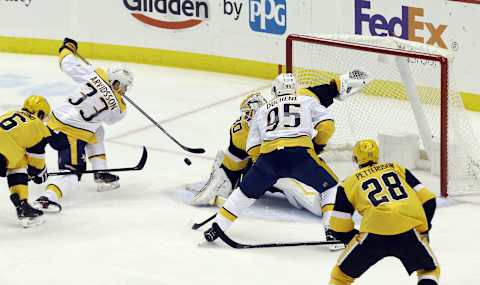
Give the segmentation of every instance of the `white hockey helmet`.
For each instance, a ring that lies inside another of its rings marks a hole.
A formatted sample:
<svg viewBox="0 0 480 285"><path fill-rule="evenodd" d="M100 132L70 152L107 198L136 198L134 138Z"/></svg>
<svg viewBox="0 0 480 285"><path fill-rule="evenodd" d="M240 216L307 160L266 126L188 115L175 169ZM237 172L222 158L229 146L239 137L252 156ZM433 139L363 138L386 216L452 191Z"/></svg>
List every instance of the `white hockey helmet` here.
<svg viewBox="0 0 480 285"><path fill-rule="evenodd" d="M293 95L296 94L297 86L297 81L295 77L292 73L282 73L276 77L272 84L272 88L271 91L273 96Z"/></svg>
<svg viewBox="0 0 480 285"><path fill-rule="evenodd" d="M133 75L131 71L127 68L123 66L117 65L107 69L108 76L111 85L115 92L116 91L120 90L123 94L127 92L133 85Z"/></svg>
<svg viewBox="0 0 480 285"><path fill-rule="evenodd" d="M256 110L268 102L267 101L262 95L261 92L253 92L255 93L251 93L241 102L240 107L242 114L247 121L250 121L253 117L255 113Z"/></svg>

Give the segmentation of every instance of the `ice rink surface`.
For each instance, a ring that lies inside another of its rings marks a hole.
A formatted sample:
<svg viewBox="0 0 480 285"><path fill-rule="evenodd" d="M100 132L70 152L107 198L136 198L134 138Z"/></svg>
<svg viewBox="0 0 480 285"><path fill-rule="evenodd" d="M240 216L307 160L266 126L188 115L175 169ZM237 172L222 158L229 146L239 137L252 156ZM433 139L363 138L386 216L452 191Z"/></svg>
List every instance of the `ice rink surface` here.
<svg viewBox="0 0 480 285"><path fill-rule="evenodd" d="M110 192L97 193L91 176L85 175L80 186L63 199L64 212L44 216L47 223L34 228L24 229L18 224L5 179L0 181L0 285L46 284L112 285L269 284L327 284L331 268L339 254L318 246L304 247L236 250L221 243L207 244L203 241L202 231L191 231L192 223L201 221L214 213L216 209L207 207L200 208L187 205L192 193L185 191L185 185L207 180L216 151L228 146L228 127L239 115L238 106L246 92L267 86L271 81L221 74L125 63L135 74L135 83L130 97L177 139L189 147L204 147L208 152L204 155L192 155L185 153L140 114L130 106L126 119L106 128L109 167L126 167L136 164L144 144L150 153L143 171L121 173L121 188ZM441 284L458 285L480 284L480 256L480 245L477 241L480 233L480 196L471 195L458 198L451 206L442 207L437 210L430 236L432 247L442 268ZM0 111L18 108L26 97L34 93L46 96L52 105L62 102L70 92L75 92L77 85L60 71L56 57L0 54ZM324 236L321 220L302 210L292 209L283 198L272 197L259 200L244 216L239 218L228 233L235 240L247 243L323 240ZM355 284L416 284L416 277L407 275L400 262L394 259L384 259L358 280ZM350 162L331 166L343 179L353 168ZM37 198L44 186L30 184L30 199ZM56 154L49 150L47 159L50 170L56 170ZM480 133L480 113L471 115L476 133ZM113 62L91 61L98 67L112 66ZM420 172L419 178L429 180L436 180ZM188 166L182 161L188 156L193 164Z"/></svg>

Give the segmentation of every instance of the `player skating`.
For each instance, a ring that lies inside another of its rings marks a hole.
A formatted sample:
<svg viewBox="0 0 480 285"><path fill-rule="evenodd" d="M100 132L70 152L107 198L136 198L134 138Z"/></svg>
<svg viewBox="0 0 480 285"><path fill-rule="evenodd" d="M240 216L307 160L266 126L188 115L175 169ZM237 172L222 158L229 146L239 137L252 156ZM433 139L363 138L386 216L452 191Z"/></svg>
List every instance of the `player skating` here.
<svg viewBox="0 0 480 285"><path fill-rule="evenodd" d="M51 110L50 105L44 97L36 95L32 95L25 100L22 109L18 111L11 111L0 116L0 177L7 177L8 185L11 193L10 198L16 209L17 216L20 222L24 227L28 227L39 224L43 222L41 218L43 212L32 207L28 202L28 183L30 177L36 184L44 183L47 178L47 172L45 162L45 147L51 136L50 130L44 125L44 121L48 118Z"/></svg>
<svg viewBox="0 0 480 285"><path fill-rule="evenodd" d="M251 124L246 145L247 153L255 162L240 183L240 189L234 190L218 213L214 222L224 231L228 229L232 223L244 209L249 207L281 178L292 178L311 187L322 194L320 206L324 214L324 222L328 225L328 214L331 210L337 184L337 178L324 161L319 158L315 152L315 144L322 146L326 144L334 130L333 118L311 89L302 89L298 92L295 77L291 74L281 74L275 80L272 87L272 92L276 98L259 108ZM211 228L205 232L205 238L209 241L215 240L219 235ZM327 128L315 129L326 122ZM366 82L358 86L359 90ZM349 88L349 93L353 90Z"/></svg>
<svg viewBox="0 0 480 285"><path fill-rule="evenodd" d="M361 140L355 145L353 151L354 161L358 164L359 170L348 178L338 187L334 209L330 225L335 237L348 245L338 260L331 274L330 285L348 285L352 283L374 264L385 257L392 256L399 258L409 274L417 272L419 285L434 285L439 284L440 267L429 245L428 234L436 206L435 197L410 171L395 163L378 163L378 146L374 140ZM362 219L359 231L354 228L352 215L356 209L362 215Z"/></svg>
<svg viewBox="0 0 480 285"><path fill-rule="evenodd" d="M122 97L133 84L133 75L128 69L121 67L114 67L106 70L88 65L82 65L75 56L78 46L77 42L66 37L59 51L59 61L61 70L82 86L79 93L69 97L66 103L53 109L52 115L48 122L48 126L56 133L51 143L52 147L58 151L58 166L60 170L86 171L86 155L90 160L93 170L107 169L104 142L104 134L103 123L112 124L121 120L126 115L126 105ZM36 206L42 209L50 211L61 211L59 201L70 189L76 185L81 178L81 174L76 175L67 175L55 177L48 185L46 190L36 201ZM119 176L106 172L95 173L94 180L98 184L97 188L99 191L119 188Z"/></svg>

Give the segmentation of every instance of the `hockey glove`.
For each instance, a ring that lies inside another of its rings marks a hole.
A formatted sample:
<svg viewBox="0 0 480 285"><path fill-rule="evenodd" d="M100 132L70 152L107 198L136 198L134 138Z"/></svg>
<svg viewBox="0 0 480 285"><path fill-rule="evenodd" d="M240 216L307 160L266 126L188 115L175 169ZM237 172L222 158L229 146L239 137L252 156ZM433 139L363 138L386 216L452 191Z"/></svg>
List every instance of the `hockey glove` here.
<svg viewBox="0 0 480 285"><path fill-rule="evenodd" d="M204 232L204 236L207 241L208 242L212 242L218 238L219 236L218 232L215 230L213 226ZM215 222L214 224L216 224Z"/></svg>
<svg viewBox="0 0 480 285"><path fill-rule="evenodd" d="M48 179L48 174L46 166L44 169L40 171L37 169L33 167L28 167L27 171L28 173L29 178L34 181L34 183L38 184L42 184L43 183Z"/></svg>
<svg viewBox="0 0 480 285"><path fill-rule="evenodd" d="M78 47L78 43L74 40L69 38L65 38L63 42L63 44L59 49L59 53L65 48L66 48L72 52L74 55L77 51Z"/></svg>

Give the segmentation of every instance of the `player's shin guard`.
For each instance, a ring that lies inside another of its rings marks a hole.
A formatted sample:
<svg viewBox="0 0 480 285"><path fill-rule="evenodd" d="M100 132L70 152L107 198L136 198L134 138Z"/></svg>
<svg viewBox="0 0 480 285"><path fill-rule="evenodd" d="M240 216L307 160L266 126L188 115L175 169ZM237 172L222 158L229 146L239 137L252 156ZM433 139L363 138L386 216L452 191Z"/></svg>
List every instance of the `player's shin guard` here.
<svg viewBox="0 0 480 285"><path fill-rule="evenodd" d="M355 279L349 276L342 271L341 270L338 265L335 265L335 266L332 271L331 274L330 280L328 284L331 285L349 285L353 283Z"/></svg>
<svg viewBox="0 0 480 285"><path fill-rule="evenodd" d="M417 271L418 281L418 285L435 285L439 284L440 270L439 266L434 270L429 271L421 270Z"/></svg>
<svg viewBox="0 0 480 285"><path fill-rule="evenodd" d="M239 189L234 190L218 213L214 221L216 222L223 231L226 231L242 212L253 204L257 200L253 198L249 198Z"/></svg>

